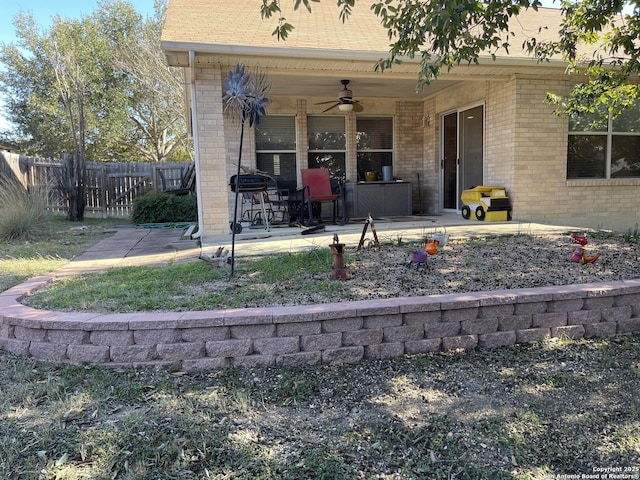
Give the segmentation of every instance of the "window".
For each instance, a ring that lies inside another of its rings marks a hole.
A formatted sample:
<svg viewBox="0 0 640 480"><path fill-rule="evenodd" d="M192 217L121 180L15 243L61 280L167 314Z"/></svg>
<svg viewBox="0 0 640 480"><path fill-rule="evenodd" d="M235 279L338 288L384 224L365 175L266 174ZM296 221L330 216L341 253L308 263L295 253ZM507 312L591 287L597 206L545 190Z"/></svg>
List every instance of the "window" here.
<svg viewBox="0 0 640 480"><path fill-rule="evenodd" d="M256 129L256 145L257 169L266 172L275 178L279 189L295 190L297 186L296 173L296 147L295 116L265 116Z"/></svg>
<svg viewBox="0 0 640 480"><path fill-rule="evenodd" d="M640 108L636 106L629 108L616 118L603 112L572 117L569 121L569 129L567 163L567 179L592 178L608 178L640 177Z"/></svg>
<svg viewBox="0 0 640 480"><path fill-rule="evenodd" d="M309 148L308 161L309 168L319 168L323 167L329 169L331 178L338 179L345 179L345 173L346 144L345 123L345 119L341 116L312 116L308 118L308 144Z"/></svg>
<svg viewBox="0 0 640 480"><path fill-rule="evenodd" d="M393 122L391 117L358 117L356 126L357 132L356 136L357 148L357 168L358 180L365 180L365 172L373 171L381 175L383 166L392 166L393 162Z"/></svg>

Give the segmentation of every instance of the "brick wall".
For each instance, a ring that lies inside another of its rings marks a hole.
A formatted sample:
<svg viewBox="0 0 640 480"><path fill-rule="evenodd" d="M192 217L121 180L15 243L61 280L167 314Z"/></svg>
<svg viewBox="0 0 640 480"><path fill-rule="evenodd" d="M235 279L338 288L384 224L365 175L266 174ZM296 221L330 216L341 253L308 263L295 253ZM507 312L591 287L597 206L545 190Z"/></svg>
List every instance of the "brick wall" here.
<svg viewBox="0 0 640 480"><path fill-rule="evenodd" d="M417 188L421 189L417 191L414 187L414 209L426 213L436 214L440 212L440 161L441 157L440 152L440 128L439 117L437 113L436 101L434 97L430 97L424 101L421 121L423 140L423 152L422 171L419 170L421 183Z"/></svg>
<svg viewBox="0 0 640 480"><path fill-rule="evenodd" d="M200 200L203 207L201 230L204 236L212 234L225 233L229 232L229 194L227 162L227 154L230 146L224 141L229 138L225 135L227 128L225 122L221 100L222 96L222 75L220 69L198 69L196 75L196 105L198 149L199 161ZM235 151L237 156L237 147Z"/></svg>
<svg viewBox="0 0 640 480"><path fill-rule="evenodd" d="M53 362L97 364L122 367L157 366L188 371L201 371L229 366L278 365L294 366L345 363L456 349L493 348L538 341L551 337L599 337L640 333L640 279L608 283L391 299L304 306L193 312L114 314L68 313L39 311L19 304L19 299L51 280L47 277L32 280L0 294L0 349L22 355Z"/></svg>
<svg viewBox="0 0 640 480"><path fill-rule="evenodd" d="M500 185L513 186L516 167L515 163L516 141L515 130L516 108L516 83L513 79L506 82L493 82L488 85L486 96L485 113L485 155L484 176L486 185Z"/></svg>
<svg viewBox="0 0 640 480"><path fill-rule="evenodd" d="M515 84L517 110L514 123L515 146L514 161L514 179L510 194L514 210L514 219L561 222L566 219L585 218L585 223L594 227L623 224L626 217L630 228L637 220L640 209L639 178L633 178L606 180L600 179L566 180L568 121L565 117L553 115L554 107L545 102L547 92L563 93L569 89L567 77L545 79L525 77L516 77ZM616 217L623 220L616 222Z"/></svg>
<svg viewBox="0 0 640 480"><path fill-rule="evenodd" d="M412 202L415 210L424 210L424 206L420 204L418 191L419 187L417 177L419 173L423 191L425 186L425 180L424 169L425 165L424 148L424 134L422 124L423 111L424 107L422 102L408 101L397 101L394 119L395 123L394 154L394 176L403 179L412 183Z"/></svg>
<svg viewBox="0 0 640 480"><path fill-rule="evenodd" d="M566 118L553 116L554 107L545 102L547 91L558 89L558 82L529 78L517 78L516 83L516 91L515 100L518 106L514 124L515 147L514 163L516 171L511 195L515 215L519 218L539 217L539 215L556 215L570 207L566 203L570 195L566 185L566 162L568 122Z"/></svg>

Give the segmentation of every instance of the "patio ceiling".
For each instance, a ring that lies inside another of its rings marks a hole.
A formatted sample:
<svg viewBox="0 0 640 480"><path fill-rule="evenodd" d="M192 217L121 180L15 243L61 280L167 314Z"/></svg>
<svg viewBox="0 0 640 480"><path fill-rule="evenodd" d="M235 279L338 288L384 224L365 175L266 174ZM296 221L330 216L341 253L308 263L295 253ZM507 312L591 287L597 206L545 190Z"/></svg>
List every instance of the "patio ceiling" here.
<svg viewBox="0 0 640 480"><path fill-rule="evenodd" d="M454 80L446 81L440 81L426 88L416 91L417 79L417 73L402 76L371 74L367 76L350 72L325 72L314 74L301 74L297 72L278 72L268 71L269 79L271 85L270 94L275 96L284 95L294 95L301 98L310 97L321 97L330 100L337 98L339 92L342 87L339 80L344 79L350 80L349 89L353 91L354 98L416 99L425 97L458 82Z"/></svg>
<svg viewBox="0 0 640 480"><path fill-rule="evenodd" d="M514 75L527 75L564 76L565 63L553 62L542 65L526 58L493 61L488 59L477 65L463 65L443 74L437 81L427 87L416 90L419 66L416 61L406 61L382 73L374 71L375 64L383 55L352 51L349 59L344 52L329 51L316 52L288 50L284 56L281 51L277 54L269 49L252 48L244 50L240 46L230 50L222 46L217 52L215 46L164 44L163 48L169 65L189 68L189 52L193 52L194 68L221 67L224 73L240 62L250 68L259 68L268 74L271 96L320 97L330 99L336 98L341 87L340 80L350 79L349 87L354 93L354 98L417 99L430 96L461 81L504 81Z"/></svg>

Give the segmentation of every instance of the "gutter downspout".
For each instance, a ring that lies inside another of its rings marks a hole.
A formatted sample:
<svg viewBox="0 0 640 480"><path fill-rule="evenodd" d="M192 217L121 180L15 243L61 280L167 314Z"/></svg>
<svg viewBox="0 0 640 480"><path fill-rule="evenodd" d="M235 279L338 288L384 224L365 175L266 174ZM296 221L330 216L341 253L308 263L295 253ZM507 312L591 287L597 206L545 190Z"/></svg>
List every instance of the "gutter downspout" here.
<svg viewBox="0 0 640 480"><path fill-rule="evenodd" d="M201 182L200 167L198 123L197 109L196 86L195 57L195 51L189 50L189 63L191 111L192 132L194 145L196 184L198 226L197 230L191 237L195 239L202 237L203 229L203 210L201 190Z"/></svg>

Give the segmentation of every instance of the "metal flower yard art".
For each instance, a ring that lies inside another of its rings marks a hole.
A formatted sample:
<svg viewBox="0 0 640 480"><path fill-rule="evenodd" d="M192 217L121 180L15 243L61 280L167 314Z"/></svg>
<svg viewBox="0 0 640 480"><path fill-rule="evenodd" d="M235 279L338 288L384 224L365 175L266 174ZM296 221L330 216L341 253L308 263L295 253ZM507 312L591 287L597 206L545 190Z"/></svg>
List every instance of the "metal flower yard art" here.
<svg viewBox="0 0 640 480"><path fill-rule="evenodd" d="M224 109L240 120L243 124L248 121L250 127L258 124L261 117L266 115L266 111L265 106L269 100L266 96L270 87L267 82L266 74L262 72L257 71L253 73L249 72L244 65L236 65L235 69L231 70L225 83L225 87L226 91L223 97Z"/></svg>
<svg viewBox="0 0 640 480"><path fill-rule="evenodd" d="M585 264L594 263L601 255L600 253L596 253L596 254L592 256L588 256L586 252L586 246L588 242L586 235L578 235L573 233L569 236L571 236L573 243L578 244L571 258L572 262L581 264L581 265Z"/></svg>
<svg viewBox="0 0 640 480"><path fill-rule="evenodd" d="M235 195L234 216L232 226L231 273L233 277L235 262L235 240L237 217L239 194L239 187L244 131L245 123L248 122L249 128L259 124L260 118L266 115L266 105L269 101L266 96L270 87L267 82L266 74L258 71L252 73L247 70L245 66L237 64L234 69L230 70L225 85L225 93L223 97L224 110L240 121L240 139L237 166L237 173L235 177Z"/></svg>

